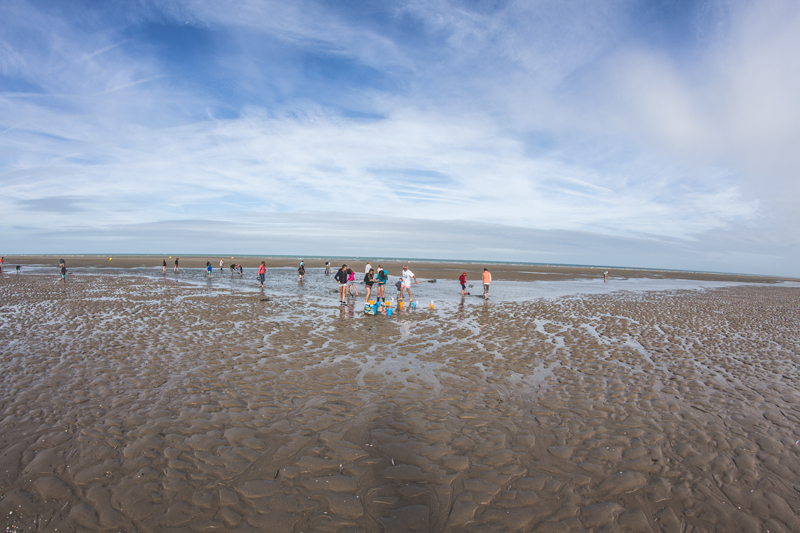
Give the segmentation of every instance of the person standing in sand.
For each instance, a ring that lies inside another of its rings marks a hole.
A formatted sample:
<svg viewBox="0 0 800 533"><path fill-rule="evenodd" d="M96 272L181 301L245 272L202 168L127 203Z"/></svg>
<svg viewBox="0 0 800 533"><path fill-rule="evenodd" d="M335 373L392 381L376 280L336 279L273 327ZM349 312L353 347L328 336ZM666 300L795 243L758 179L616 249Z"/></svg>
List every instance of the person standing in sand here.
<svg viewBox="0 0 800 533"><path fill-rule="evenodd" d="M66 276L68 272L65 263L61 262L61 280L62 284L65 284Z"/></svg>
<svg viewBox="0 0 800 533"><path fill-rule="evenodd" d="M402 278L402 282L400 294L401 300L403 295L403 290L408 291L409 300L410 304L413 300L411 289L411 279L413 279L415 284L419 283L418 282L413 272L409 270L407 265L404 265L401 280Z"/></svg>
<svg viewBox="0 0 800 533"><path fill-rule="evenodd" d="M236 270L236 265L237 264L233 263L229 266L230 274L230 276L233 277L234 273Z"/></svg>
<svg viewBox="0 0 800 533"><path fill-rule="evenodd" d="M343 264L341 268L335 273L334 279L338 282L339 292L340 305L346 305L346 293L348 276L347 271L347 266Z"/></svg>
<svg viewBox="0 0 800 533"><path fill-rule="evenodd" d="M607 282L608 274L609 274L608 271L605 271L603 274L603 278L604 282Z"/></svg>
<svg viewBox="0 0 800 533"><path fill-rule="evenodd" d="M388 275L381 265L379 264L377 274L377 295L376 299L384 304L385 304L385 286L388 280Z"/></svg>
<svg viewBox="0 0 800 533"><path fill-rule="evenodd" d="M262 261L258 271L258 277L260 285L260 289L261 287L263 290L265 279L265 274L267 270L265 265L265 261Z"/></svg>
<svg viewBox="0 0 800 533"><path fill-rule="evenodd" d="M485 268L482 276L483 280L483 283L485 300L488 300L489 289L492 279L491 275L487 268Z"/></svg>
<svg viewBox="0 0 800 533"><path fill-rule="evenodd" d="M207 261L206 269L209 277L211 277L213 268L212 267L210 261Z"/></svg>
<svg viewBox="0 0 800 533"><path fill-rule="evenodd" d="M354 289L355 295L358 296L357 288L355 285L355 276L354 271L348 268L347 270L348 280L348 287L347 291L350 295Z"/></svg>
<svg viewBox="0 0 800 533"><path fill-rule="evenodd" d="M219 264L220 269L220 273L224 272L223 271L224 263L224 259L221 258Z"/></svg>
<svg viewBox="0 0 800 533"><path fill-rule="evenodd" d="M462 288L461 295L467 295L468 293L466 289L466 272L463 272L461 276L459 277L459 281L461 285Z"/></svg>
<svg viewBox="0 0 800 533"><path fill-rule="evenodd" d="M163 259L162 262L162 274L166 275L167 265L166 259Z"/></svg>
<svg viewBox="0 0 800 533"><path fill-rule="evenodd" d="M174 272L177 273L179 272L179 259L177 256L174 262Z"/></svg>
<svg viewBox="0 0 800 533"><path fill-rule="evenodd" d="M366 291L365 304L369 304L371 292L374 281L374 271L371 267L365 275L364 280Z"/></svg>
<svg viewBox="0 0 800 533"><path fill-rule="evenodd" d="M369 271L373 269L369 261L368 261L365 268L365 274L369 273Z"/></svg>
<svg viewBox="0 0 800 533"><path fill-rule="evenodd" d="M298 269L299 279L301 281L302 281L305 273L305 268L304 263L305 262L301 261Z"/></svg>

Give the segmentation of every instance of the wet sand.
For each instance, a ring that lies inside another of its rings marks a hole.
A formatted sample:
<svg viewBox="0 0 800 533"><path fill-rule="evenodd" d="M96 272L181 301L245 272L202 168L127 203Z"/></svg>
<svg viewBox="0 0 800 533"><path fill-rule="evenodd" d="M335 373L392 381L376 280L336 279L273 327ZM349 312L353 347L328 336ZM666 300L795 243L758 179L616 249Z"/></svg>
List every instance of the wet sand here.
<svg viewBox="0 0 800 533"><path fill-rule="evenodd" d="M381 265L394 276L400 275L404 263L408 265L418 278L452 279L456 281L465 270L472 282L479 280L484 268L489 268L494 280L523 281L557 281L573 279L602 279L604 271L608 270L611 279L645 278L652 279L679 279L708 281L772 283L783 281L797 281L796 278L717 273L601 267L532 265L528 264L489 264L413 261L407 262L371 260L373 268ZM64 258L68 267L124 268L145 267L160 267L163 259L167 260L169 273L173 271L175 256L134 256L79 255L75 256L6 256L7 269L13 270L13 264L28 265L33 264L57 266L59 258ZM262 260L266 263L267 268L299 266L299 258L252 257L210 256L180 256L180 268L206 268L206 261L210 261L215 270L219 268L219 260L224 259L226 272L231 262L240 263L247 269L257 268ZM324 268L325 261L330 261L333 273L345 263L356 272L362 272L367 262L362 259L344 258L333 258L315 259L303 259L307 269Z"/></svg>
<svg viewBox="0 0 800 533"><path fill-rule="evenodd" d="M359 315L362 298L342 309L329 297L283 297L194 287L168 280L74 275L64 287L49 276L0 276L0 366L3 380L0 401L0 521L7 531L299 531L800 531L800 427L800 289L762 285L699 291L620 293L501 304L477 300L430 309L401 310L393 317Z"/></svg>

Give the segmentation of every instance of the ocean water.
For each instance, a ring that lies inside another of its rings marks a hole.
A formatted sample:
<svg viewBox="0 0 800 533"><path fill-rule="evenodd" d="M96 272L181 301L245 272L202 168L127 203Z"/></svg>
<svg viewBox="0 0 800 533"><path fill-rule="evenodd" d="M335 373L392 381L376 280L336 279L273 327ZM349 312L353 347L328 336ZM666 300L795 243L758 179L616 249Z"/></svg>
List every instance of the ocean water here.
<svg viewBox="0 0 800 533"><path fill-rule="evenodd" d="M134 276L152 279L154 283L179 283L201 288L214 289L222 294L226 291L263 293L267 296L317 298L338 306L338 285L332 275L326 276L323 268L309 268L301 283L295 267L269 268L263 292L259 287L256 268L245 269L242 277L237 273L232 276L226 266L222 272L217 267L209 278L205 269L183 268L176 275L169 267L166 275L162 274L161 267L114 268L70 267L70 276L92 275L121 277ZM681 279L631 278L610 276L608 283L599 279L569 279L553 281L493 281L490 288L490 302L530 301L537 299L551 299L582 295L604 295L622 291L637 292L701 290L750 285L764 285L758 282L708 281ZM483 287L479 280L468 280L469 296L461 297L460 285L456 279L438 279L435 284L418 277L419 284L412 285L412 296L423 306L440 303L483 302ZM55 284L60 281L60 270L56 267L40 265L25 265L20 275L52 276ZM391 275L385 290L387 301L398 296L394 283L399 279ZM769 286L800 287L800 282L780 282ZM365 295L364 282L356 282L360 299ZM363 274L356 273L356 279L363 279ZM17 275L12 271L3 275Z"/></svg>

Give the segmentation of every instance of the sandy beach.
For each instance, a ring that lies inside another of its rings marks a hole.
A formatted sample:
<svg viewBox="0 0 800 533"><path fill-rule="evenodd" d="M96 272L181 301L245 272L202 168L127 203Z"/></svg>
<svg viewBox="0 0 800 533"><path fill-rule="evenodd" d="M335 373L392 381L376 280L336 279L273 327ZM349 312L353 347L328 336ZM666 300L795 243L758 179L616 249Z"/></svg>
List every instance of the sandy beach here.
<svg viewBox="0 0 800 533"><path fill-rule="evenodd" d="M28 275L0 275L0 408L0 522L7 531L340 531L351 532L462 531L631 532L800 531L800 377L800 289L766 283L701 290L622 292L519 301L452 300L435 307L398 310L394 317L362 315L363 297L337 307L334 292L263 293L132 276L71 275L63 286L54 275ZM522 281L599 275L596 269L491 267L496 280ZM460 265L412 266L418 276L456 278ZM131 264L113 259L114 267L159 266L161 258L130 258ZM181 265L203 267L206 258L182 258Z"/></svg>

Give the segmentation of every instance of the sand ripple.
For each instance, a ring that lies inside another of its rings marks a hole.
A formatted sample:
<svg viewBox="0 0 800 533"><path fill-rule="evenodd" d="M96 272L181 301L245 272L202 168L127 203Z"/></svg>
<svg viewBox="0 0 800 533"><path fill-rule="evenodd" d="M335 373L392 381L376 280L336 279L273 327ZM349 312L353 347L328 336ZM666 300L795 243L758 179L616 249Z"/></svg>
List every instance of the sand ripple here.
<svg viewBox="0 0 800 533"><path fill-rule="evenodd" d="M397 317L359 317L323 298L291 297L263 301L259 295L201 289L137 278L79 277L63 287L41 277L17 276L0 280L0 429L0 522L10 531L670 531L800 531L798 491L800 423L800 289L748 286L706 291L590 296L497 305L469 302L459 306L399 311Z"/></svg>

